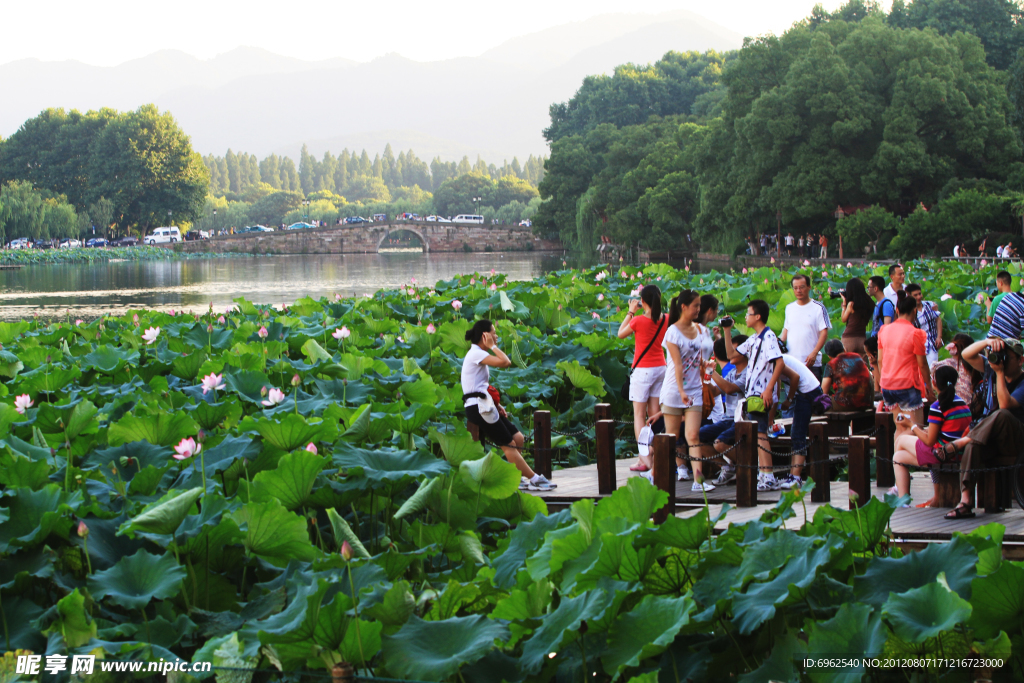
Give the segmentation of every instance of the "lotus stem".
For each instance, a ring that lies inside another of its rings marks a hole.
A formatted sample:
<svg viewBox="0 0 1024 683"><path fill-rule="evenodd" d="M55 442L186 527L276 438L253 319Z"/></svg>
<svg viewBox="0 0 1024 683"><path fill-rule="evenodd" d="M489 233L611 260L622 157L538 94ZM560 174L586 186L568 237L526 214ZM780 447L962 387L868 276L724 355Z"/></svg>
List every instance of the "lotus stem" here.
<svg viewBox="0 0 1024 683"><path fill-rule="evenodd" d="M361 639L358 595L355 590L350 561L347 565L349 582L352 593L353 604L355 613L355 624L362 666L364 670L368 670L364 653Z"/></svg>
<svg viewBox="0 0 1024 683"><path fill-rule="evenodd" d="M88 546L87 535L83 539L83 543L87 568L87 576L91 576L92 572L91 561L88 550Z"/></svg>

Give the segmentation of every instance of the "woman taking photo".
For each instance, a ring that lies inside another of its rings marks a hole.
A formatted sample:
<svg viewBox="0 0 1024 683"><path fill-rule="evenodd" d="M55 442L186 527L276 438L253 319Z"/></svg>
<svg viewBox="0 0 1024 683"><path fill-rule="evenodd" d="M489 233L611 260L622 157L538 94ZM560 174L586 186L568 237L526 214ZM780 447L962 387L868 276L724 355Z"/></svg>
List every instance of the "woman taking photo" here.
<svg viewBox="0 0 1024 683"><path fill-rule="evenodd" d="M629 385L629 400L633 403L635 437L639 441L641 432L649 417L658 413L660 395L666 366L662 343L669 324L661 311L662 295L660 289L652 284L644 287L640 293L640 300L632 299L629 303L629 310L617 333L620 340L635 334L635 347ZM650 457L641 455L637 464L631 467L632 471L645 472L650 469ZM638 316L637 311L642 306L643 313Z"/></svg>
<svg viewBox="0 0 1024 683"><path fill-rule="evenodd" d="M867 326L871 321L875 303L867 293L864 283L858 278L852 278L847 282L845 292L841 294L842 304L842 320L846 325L842 335L842 341L845 352L863 354L866 335Z"/></svg>
<svg viewBox="0 0 1024 683"><path fill-rule="evenodd" d="M522 457L521 450L525 441L523 435L507 417L504 410L496 404L488 392L490 367L501 368L510 367L511 362L507 355L498 348L492 322L484 319L476 322L464 336L472 344L464 359L461 376L465 412L468 421L478 427L481 440L485 438L502 449L508 461L518 468L522 476L520 487L533 491L548 491L556 487L545 476L534 472Z"/></svg>
<svg viewBox="0 0 1024 683"><path fill-rule="evenodd" d="M705 364L713 352L713 341L707 327L698 322L701 305L700 295L694 290L684 290L671 301L668 321L669 325L662 345L668 350L668 362L660 396L660 406L665 422L665 433L677 434L677 451L681 452L680 443L686 443L690 457L700 458L699 431L702 418L702 374ZM677 479L681 481L690 478L690 473L682 457L677 454ZM709 491L714 489L713 485L698 478L691 487L693 491ZM700 460L693 460L694 473L700 475L702 471Z"/></svg>

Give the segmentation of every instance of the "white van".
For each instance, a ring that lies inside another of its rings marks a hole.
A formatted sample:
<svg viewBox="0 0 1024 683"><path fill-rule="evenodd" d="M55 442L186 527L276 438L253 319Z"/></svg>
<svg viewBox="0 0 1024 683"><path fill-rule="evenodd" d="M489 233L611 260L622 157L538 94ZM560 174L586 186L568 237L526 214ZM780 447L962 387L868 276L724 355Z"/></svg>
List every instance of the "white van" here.
<svg viewBox="0 0 1024 683"><path fill-rule="evenodd" d="M159 227L154 229L150 234L145 237L144 242L147 245L154 245L160 243L171 243L180 242L182 238L178 227Z"/></svg>
<svg viewBox="0 0 1024 683"><path fill-rule="evenodd" d="M482 224L484 223L484 219L482 215L461 214L456 216L453 220L453 222L458 223L473 223Z"/></svg>

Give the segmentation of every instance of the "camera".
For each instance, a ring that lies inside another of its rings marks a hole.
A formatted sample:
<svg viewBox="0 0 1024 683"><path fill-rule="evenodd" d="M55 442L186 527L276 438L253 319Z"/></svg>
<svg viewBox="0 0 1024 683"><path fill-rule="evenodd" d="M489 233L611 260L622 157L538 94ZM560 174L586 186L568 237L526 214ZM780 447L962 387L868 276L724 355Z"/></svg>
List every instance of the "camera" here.
<svg viewBox="0 0 1024 683"><path fill-rule="evenodd" d="M998 351L990 351L987 356L990 364L1004 365L1007 360L1007 352L1005 349Z"/></svg>
<svg viewBox="0 0 1024 683"><path fill-rule="evenodd" d="M831 299L835 299L844 298L846 295L846 290L840 290L836 291L832 291L828 293Z"/></svg>
<svg viewBox="0 0 1024 683"><path fill-rule="evenodd" d="M721 327L728 328L732 327L734 322L732 317L728 316L724 316L726 317L721 318L720 323Z"/></svg>

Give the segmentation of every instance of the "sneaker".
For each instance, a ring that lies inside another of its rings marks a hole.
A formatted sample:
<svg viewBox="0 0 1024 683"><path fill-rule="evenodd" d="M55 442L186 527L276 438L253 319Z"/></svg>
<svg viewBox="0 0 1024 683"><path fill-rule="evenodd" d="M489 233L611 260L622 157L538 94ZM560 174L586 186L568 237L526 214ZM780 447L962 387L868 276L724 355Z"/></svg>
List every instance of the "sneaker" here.
<svg viewBox="0 0 1024 683"><path fill-rule="evenodd" d="M895 486L893 486L885 492L889 495L895 496L899 496L898 488Z"/></svg>
<svg viewBox="0 0 1024 683"><path fill-rule="evenodd" d="M529 481L528 490L533 491L549 491L557 487L557 486L553 484L543 475L537 474L534 478Z"/></svg>
<svg viewBox="0 0 1024 683"><path fill-rule="evenodd" d="M736 476L736 472L735 468L724 463L718 475L712 482L717 486L722 486L735 481Z"/></svg>
<svg viewBox="0 0 1024 683"><path fill-rule="evenodd" d="M760 472L758 475L757 484L757 491L770 491L779 490L780 486L779 483L773 474Z"/></svg>
<svg viewBox="0 0 1024 683"><path fill-rule="evenodd" d="M528 490L530 481L525 476L521 476L521 478L519 486L519 490Z"/></svg>
<svg viewBox="0 0 1024 683"><path fill-rule="evenodd" d="M709 482L705 481L704 483L700 483L694 482L691 487L691 492L706 492L713 491L716 487Z"/></svg>
<svg viewBox="0 0 1024 683"><path fill-rule="evenodd" d="M785 476L778 480L779 485L781 489L785 489L800 488L803 482L802 478L799 476L790 474L786 474Z"/></svg>
<svg viewBox="0 0 1024 683"><path fill-rule="evenodd" d="M649 481L652 485L654 484L653 475L653 471L645 471L639 475Z"/></svg>
<svg viewBox="0 0 1024 683"><path fill-rule="evenodd" d="M690 480L691 476L690 472L688 468L684 466L677 466L677 480L680 481Z"/></svg>

